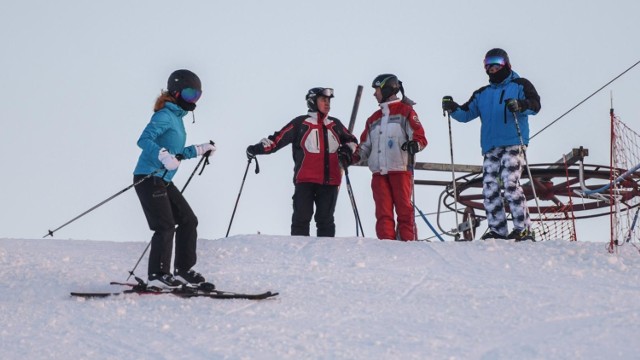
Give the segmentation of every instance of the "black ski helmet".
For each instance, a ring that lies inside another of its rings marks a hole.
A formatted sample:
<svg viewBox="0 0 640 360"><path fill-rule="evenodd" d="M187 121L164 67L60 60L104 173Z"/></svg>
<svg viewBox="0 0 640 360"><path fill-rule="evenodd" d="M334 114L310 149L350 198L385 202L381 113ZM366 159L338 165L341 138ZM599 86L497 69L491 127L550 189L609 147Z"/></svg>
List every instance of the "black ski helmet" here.
<svg viewBox="0 0 640 360"><path fill-rule="evenodd" d="M511 68L509 57L506 51L500 48L495 48L488 51L485 56L485 61L487 58L494 57L500 57L504 58L506 67Z"/></svg>
<svg viewBox="0 0 640 360"><path fill-rule="evenodd" d="M499 48L495 48L488 51L485 56L484 63L485 71L489 77L489 82L496 84L503 82L511 73L511 64L507 52L504 50ZM489 68L487 65L496 63L496 60L503 60L504 62L503 66L496 72L492 73L489 72Z"/></svg>
<svg viewBox="0 0 640 360"><path fill-rule="evenodd" d="M188 70L184 69L180 69L173 72L170 76L168 80L167 87L168 92L172 95L174 95L179 92L186 88L192 88L196 90L201 91L201 82L198 76L194 73Z"/></svg>
<svg viewBox="0 0 640 360"><path fill-rule="evenodd" d="M385 102L388 98L396 94L400 91L401 87L401 83L395 75L391 74L380 74L373 80L372 85L373 88L381 88L382 98L381 102Z"/></svg>
<svg viewBox="0 0 640 360"><path fill-rule="evenodd" d="M314 87L309 90L306 95L305 98L309 110L313 112L318 112L317 101L317 97L324 96L330 98L334 98L334 92L332 88Z"/></svg>

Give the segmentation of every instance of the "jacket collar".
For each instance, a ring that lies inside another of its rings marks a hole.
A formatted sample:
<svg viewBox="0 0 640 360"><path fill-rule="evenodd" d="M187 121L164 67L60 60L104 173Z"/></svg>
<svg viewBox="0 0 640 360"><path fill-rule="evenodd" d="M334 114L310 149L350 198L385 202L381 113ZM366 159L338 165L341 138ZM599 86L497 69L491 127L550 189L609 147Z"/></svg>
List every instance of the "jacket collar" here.
<svg viewBox="0 0 640 360"><path fill-rule="evenodd" d="M319 118L323 115L319 112L308 111L308 116L313 120L311 121L317 124L319 123ZM322 119L325 125L329 123L329 117L330 116L326 115Z"/></svg>
<svg viewBox="0 0 640 360"><path fill-rule="evenodd" d="M510 75L505 78L506 79L501 82L496 84L497 83L491 83L490 81L490 86L495 88L497 87L501 87L507 84L520 77L516 72L512 70Z"/></svg>
<svg viewBox="0 0 640 360"><path fill-rule="evenodd" d="M176 104L172 102L165 102L165 107L177 116L181 118L188 114L188 112L183 109Z"/></svg>
<svg viewBox="0 0 640 360"><path fill-rule="evenodd" d="M379 107L383 108L387 108L392 104L401 102L402 99L397 99L393 100L385 102L379 104Z"/></svg>

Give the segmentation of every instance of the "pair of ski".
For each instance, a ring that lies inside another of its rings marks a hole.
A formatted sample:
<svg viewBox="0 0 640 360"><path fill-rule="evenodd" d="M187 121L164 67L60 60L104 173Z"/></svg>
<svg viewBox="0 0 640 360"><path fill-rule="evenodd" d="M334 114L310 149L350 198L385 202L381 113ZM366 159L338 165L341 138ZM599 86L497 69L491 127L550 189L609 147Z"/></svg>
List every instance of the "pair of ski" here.
<svg viewBox="0 0 640 360"><path fill-rule="evenodd" d="M124 295L125 294L152 295L158 295L169 294L184 298L203 297L218 299L235 299L262 300L277 296L280 293L268 291L261 293L242 293L216 290L213 284L207 283L201 284L197 287L188 286L184 285L178 288L167 288L149 287L143 282L139 281L139 284L130 283L112 282L109 284L129 287L128 289L118 292L71 292L70 295L74 297L89 298L101 298Z"/></svg>

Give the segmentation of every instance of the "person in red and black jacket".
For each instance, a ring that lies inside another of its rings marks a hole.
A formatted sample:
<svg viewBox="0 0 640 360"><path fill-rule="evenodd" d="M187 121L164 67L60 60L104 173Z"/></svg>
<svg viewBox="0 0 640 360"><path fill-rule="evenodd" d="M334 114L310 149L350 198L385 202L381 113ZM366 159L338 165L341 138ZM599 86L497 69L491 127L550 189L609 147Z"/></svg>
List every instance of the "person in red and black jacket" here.
<svg viewBox="0 0 640 360"><path fill-rule="evenodd" d="M256 144L248 147L246 151L248 159L252 159L257 155L274 153L291 143L294 162L294 175L293 180L295 187L293 198L293 209L291 235L310 236L310 220L314 214L314 203L316 207L315 218L318 237L335 237L334 213L342 174L339 157L347 160L342 163L351 164L351 157L357 146L357 140L337 118L328 116L333 89L329 88L315 87L308 91L305 98L309 110L307 114L296 117L280 130Z"/></svg>
<svg viewBox="0 0 640 360"><path fill-rule="evenodd" d="M417 232L412 201L413 177L411 161L415 161L415 154L425 148L427 144L424 130L413 107L415 103L405 96L401 81L393 74L381 74L374 79L372 86L375 90L374 96L381 107L368 118L353 160L362 162L366 161L373 174L371 185L375 204L376 234L379 239L396 239L404 241L417 240ZM394 208L397 215L397 229L394 217ZM397 95L398 91L402 93L402 100Z"/></svg>

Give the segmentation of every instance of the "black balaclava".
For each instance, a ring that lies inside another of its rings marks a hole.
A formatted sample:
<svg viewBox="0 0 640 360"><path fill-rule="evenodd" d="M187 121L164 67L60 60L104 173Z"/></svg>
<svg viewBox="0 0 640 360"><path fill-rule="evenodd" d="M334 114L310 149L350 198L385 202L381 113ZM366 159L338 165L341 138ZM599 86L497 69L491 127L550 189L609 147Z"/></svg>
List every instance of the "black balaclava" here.
<svg viewBox="0 0 640 360"><path fill-rule="evenodd" d="M176 99L176 104L184 110L187 111L194 111L196 107L196 104L187 102L185 100L178 96Z"/></svg>

